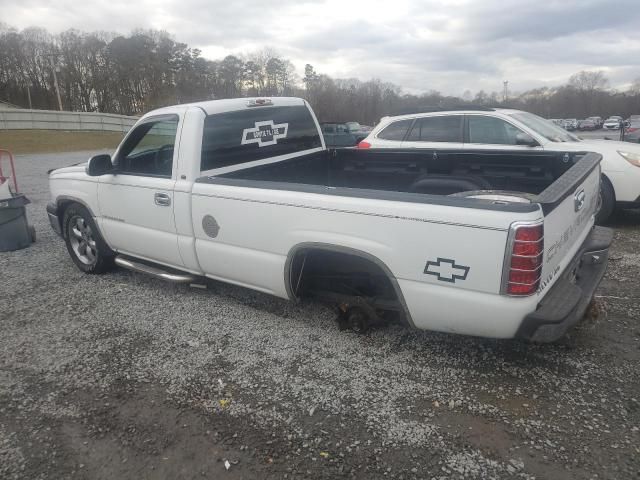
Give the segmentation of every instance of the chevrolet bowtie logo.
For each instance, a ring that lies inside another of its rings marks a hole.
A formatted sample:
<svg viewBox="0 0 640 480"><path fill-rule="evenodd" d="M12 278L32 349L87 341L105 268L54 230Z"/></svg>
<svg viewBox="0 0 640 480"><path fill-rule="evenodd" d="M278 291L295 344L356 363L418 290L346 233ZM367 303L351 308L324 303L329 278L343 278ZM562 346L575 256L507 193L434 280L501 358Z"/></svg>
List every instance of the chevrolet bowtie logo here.
<svg viewBox="0 0 640 480"><path fill-rule="evenodd" d="M259 147L268 146L277 144L278 139L286 138L288 130L288 123L276 124L272 120L255 122L255 127L244 129L243 131L241 143L243 145L257 143Z"/></svg>
<svg viewBox="0 0 640 480"><path fill-rule="evenodd" d="M437 258L437 261L428 261L424 270L425 274L437 276L437 280L453 283L457 280L466 280L470 267L456 264L454 260L451 259Z"/></svg>
<svg viewBox="0 0 640 480"><path fill-rule="evenodd" d="M574 198L574 208L575 212L577 212L582 209L584 205L586 196L584 190L580 190L580 191L575 193Z"/></svg>

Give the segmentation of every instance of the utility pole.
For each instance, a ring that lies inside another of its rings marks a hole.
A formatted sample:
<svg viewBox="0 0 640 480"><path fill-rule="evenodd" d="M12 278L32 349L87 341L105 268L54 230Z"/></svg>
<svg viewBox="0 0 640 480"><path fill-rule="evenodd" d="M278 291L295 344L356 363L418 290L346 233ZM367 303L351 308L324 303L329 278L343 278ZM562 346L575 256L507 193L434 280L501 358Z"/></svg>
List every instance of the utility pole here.
<svg viewBox="0 0 640 480"><path fill-rule="evenodd" d="M506 80L504 81L503 82L503 102L507 103L506 102L508 101L508 83L510 83Z"/></svg>
<svg viewBox="0 0 640 480"><path fill-rule="evenodd" d="M61 112L63 109L59 89L56 71L56 67L54 61L54 57L58 55L55 54L48 54L53 74L54 83L59 109Z"/></svg>
<svg viewBox="0 0 640 480"><path fill-rule="evenodd" d="M32 109L32 102L30 90L30 86L28 85L26 86L28 99L29 109Z"/></svg>

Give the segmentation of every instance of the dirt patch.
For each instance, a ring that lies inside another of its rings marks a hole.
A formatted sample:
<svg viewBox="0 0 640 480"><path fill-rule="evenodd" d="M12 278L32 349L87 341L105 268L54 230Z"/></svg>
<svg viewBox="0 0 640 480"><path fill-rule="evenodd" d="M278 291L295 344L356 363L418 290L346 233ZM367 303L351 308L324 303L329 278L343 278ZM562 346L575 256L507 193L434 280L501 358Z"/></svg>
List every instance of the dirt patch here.
<svg viewBox="0 0 640 480"><path fill-rule="evenodd" d="M115 149L125 134L117 132L89 132L54 130L2 130L0 134L0 148L9 150L14 154L25 154L59 152L79 151L99 149Z"/></svg>

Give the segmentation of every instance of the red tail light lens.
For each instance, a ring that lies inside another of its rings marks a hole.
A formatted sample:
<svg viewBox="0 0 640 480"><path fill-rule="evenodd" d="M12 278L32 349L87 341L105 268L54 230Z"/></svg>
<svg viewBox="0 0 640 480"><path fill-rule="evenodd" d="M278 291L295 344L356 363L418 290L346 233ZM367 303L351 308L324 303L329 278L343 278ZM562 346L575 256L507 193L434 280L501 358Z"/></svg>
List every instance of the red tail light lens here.
<svg viewBox="0 0 640 480"><path fill-rule="evenodd" d="M542 224L532 224L520 223L512 226L509 236L508 246L509 250L506 255L503 273L503 285L501 291L504 295L525 296L534 294L538 290L542 268L544 245L544 232Z"/></svg>
<svg viewBox="0 0 640 480"><path fill-rule="evenodd" d="M541 263L539 256L512 256L511 261L511 268L519 270L533 270L538 269Z"/></svg>
<svg viewBox="0 0 640 480"><path fill-rule="evenodd" d="M521 227L516 229L515 238L516 241L537 241L542 239L543 233L543 225L536 225L538 226L525 227Z"/></svg>
<svg viewBox="0 0 640 480"><path fill-rule="evenodd" d="M515 241L513 247L512 255L530 256L534 256L538 254L541 250L539 242Z"/></svg>
<svg viewBox="0 0 640 480"><path fill-rule="evenodd" d="M365 141L362 141L358 143L357 148L360 149L367 149L371 147L371 145L370 143Z"/></svg>

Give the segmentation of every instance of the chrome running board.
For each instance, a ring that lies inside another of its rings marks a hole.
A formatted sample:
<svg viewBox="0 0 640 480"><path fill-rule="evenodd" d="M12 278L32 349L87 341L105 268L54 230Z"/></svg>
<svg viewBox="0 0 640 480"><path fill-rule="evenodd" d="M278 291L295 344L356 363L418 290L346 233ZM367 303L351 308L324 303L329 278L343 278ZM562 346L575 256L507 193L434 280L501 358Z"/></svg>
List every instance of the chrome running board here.
<svg viewBox="0 0 640 480"><path fill-rule="evenodd" d="M115 264L121 267L134 271L150 275L158 278L176 283L194 283L197 281L197 277L189 274L172 273L163 269L159 266L157 267L133 261L116 255Z"/></svg>

